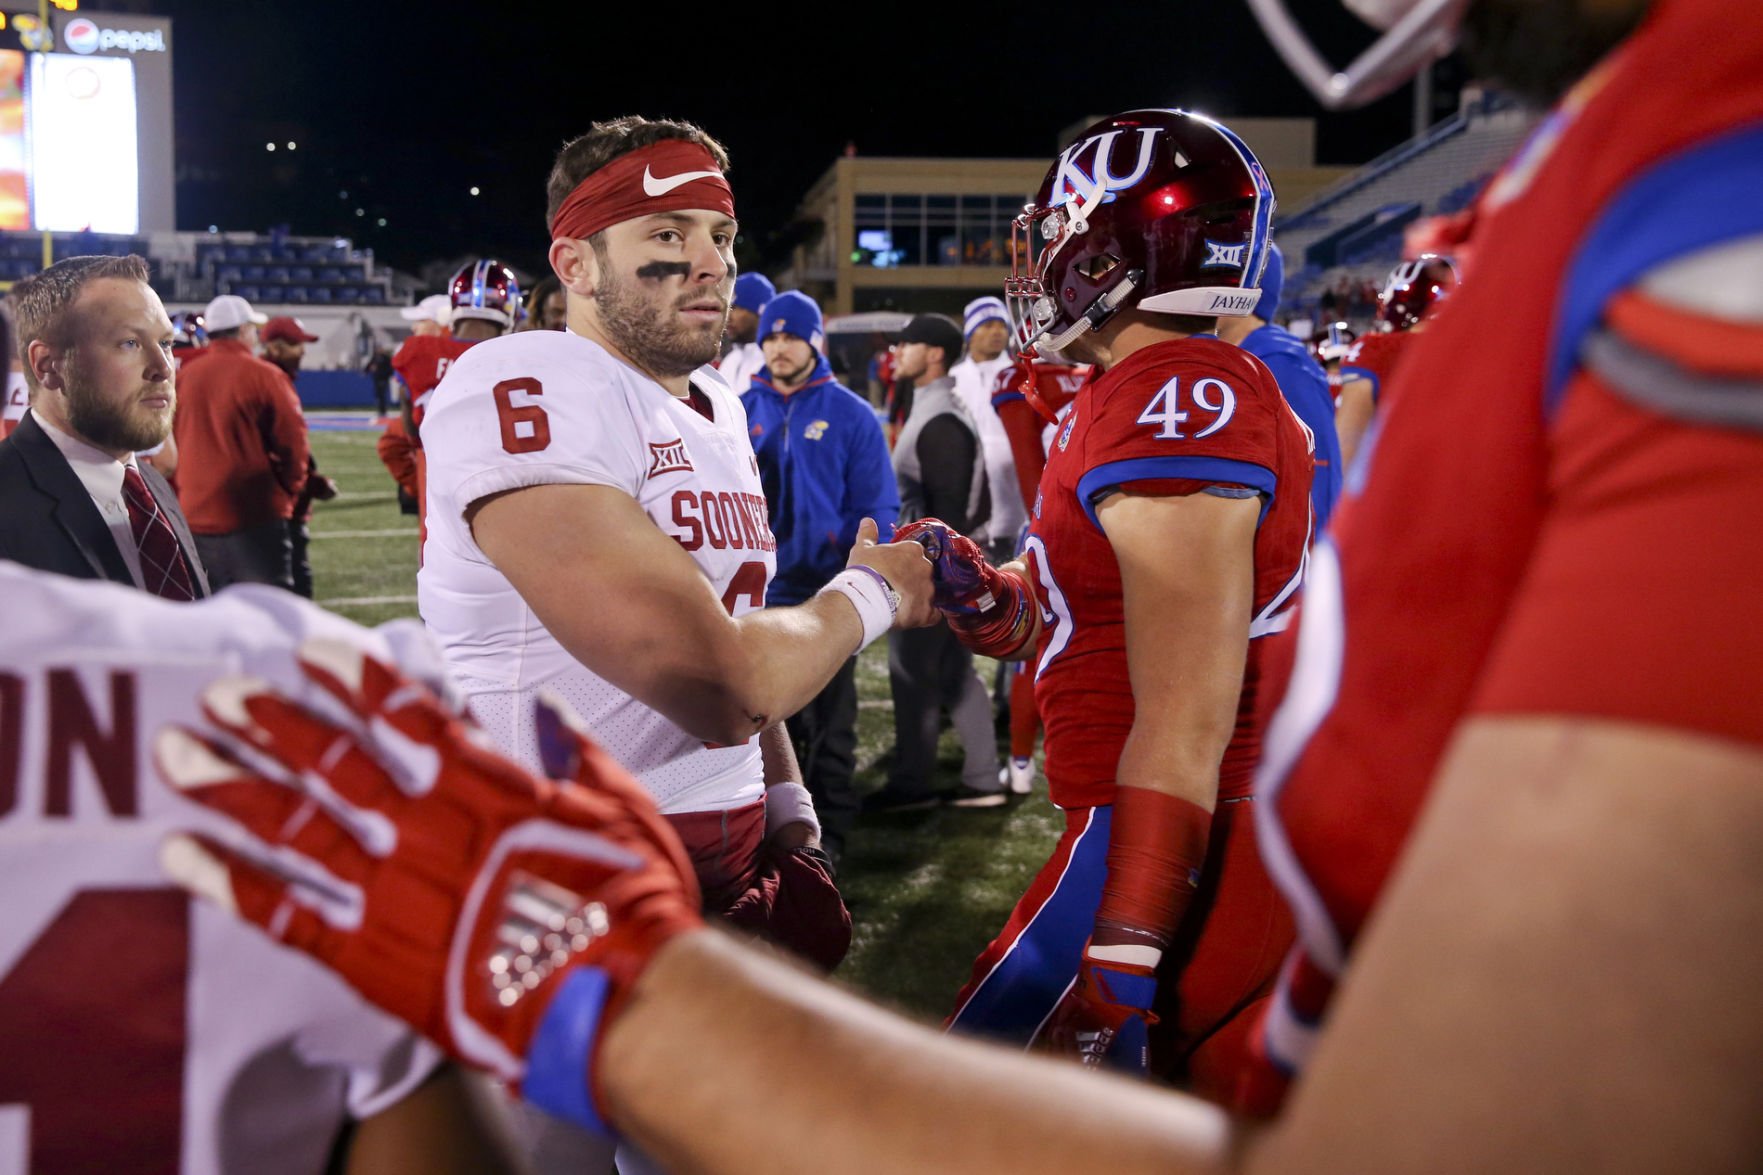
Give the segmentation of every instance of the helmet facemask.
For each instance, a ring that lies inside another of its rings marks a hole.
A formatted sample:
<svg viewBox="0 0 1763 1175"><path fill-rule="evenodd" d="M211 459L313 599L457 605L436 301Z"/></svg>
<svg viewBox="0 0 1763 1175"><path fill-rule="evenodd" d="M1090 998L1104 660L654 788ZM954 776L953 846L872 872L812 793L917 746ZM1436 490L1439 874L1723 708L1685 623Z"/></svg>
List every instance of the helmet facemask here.
<svg viewBox="0 0 1763 1175"><path fill-rule="evenodd" d="M1044 208L1030 205L1013 221L1011 277L1006 281L1006 300L1016 322L1016 337L1019 353L1058 353L1084 333L1100 328L1143 282L1143 270L1129 269L1116 254L1085 250L1089 224L1081 208L1075 214L1070 203ZM1070 295L1072 321L1055 330L1059 317L1056 292L1048 290L1043 275L1062 271L1061 291ZM1036 232L1047 242L1037 255L1032 252ZM1020 270L1023 257L1030 259L1026 274Z"/></svg>
<svg viewBox="0 0 1763 1175"><path fill-rule="evenodd" d="M1428 64L1453 50L1468 0L1347 0L1347 8L1382 31L1382 36L1341 71L1333 68L1321 55L1288 10L1284 0L1246 0L1272 45L1321 105L1330 110L1350 109L1369 103L1406 83Z"/></svg>

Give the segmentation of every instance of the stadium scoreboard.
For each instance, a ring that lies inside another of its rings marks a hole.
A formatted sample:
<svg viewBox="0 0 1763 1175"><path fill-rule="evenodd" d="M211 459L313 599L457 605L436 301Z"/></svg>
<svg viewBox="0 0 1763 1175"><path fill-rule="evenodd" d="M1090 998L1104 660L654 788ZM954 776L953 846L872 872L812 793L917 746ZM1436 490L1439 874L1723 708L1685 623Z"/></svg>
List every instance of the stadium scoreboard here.
<svg viewBox="0 0 1763 1175"><path fill-rule="evenodd" d="M48 28L41 25L37 7L0 3L0 229L137 234L175 229L175 172L172 121L172 22L168 17L77 10L77 0L57 0L50 6Z"/></svg>

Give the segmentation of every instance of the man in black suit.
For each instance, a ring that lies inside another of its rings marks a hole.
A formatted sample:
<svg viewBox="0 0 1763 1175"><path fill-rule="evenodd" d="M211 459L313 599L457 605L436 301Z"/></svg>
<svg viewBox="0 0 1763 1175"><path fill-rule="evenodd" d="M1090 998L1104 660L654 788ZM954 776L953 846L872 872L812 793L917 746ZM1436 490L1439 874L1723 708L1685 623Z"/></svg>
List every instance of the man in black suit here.
<svg viewBox="0 0 1763 1175"><path fill-rule="evenodd" d="M0 442L0 558L70 576L126 583L166 598L187 600L208 595L208 582L174 492L163 478L135 455L160 445L170 432L176 399L170 350L174 331L139 256L67 258L13 287L17 337L31 394L31 408L11 436Z"/></svg>

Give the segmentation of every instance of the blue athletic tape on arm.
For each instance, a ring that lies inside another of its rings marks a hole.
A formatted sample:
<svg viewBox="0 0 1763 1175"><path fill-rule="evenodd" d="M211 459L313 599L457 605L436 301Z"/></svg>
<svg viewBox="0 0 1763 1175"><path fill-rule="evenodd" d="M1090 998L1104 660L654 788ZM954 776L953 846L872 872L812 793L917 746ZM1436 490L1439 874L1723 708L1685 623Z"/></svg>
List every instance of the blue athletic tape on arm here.
<svg viewBox="0 0 1763 1175"><path fill-rule="evenodd" d="M589 1083L589 1063L595 1045L609 987L606 975L597 968L582 966L567 975L542 1017L527 1056L528 1071L521 1087L524 1099L545 1112L574 1123L602 1137L617 1138L613 1130L604 1122L594 1104Z"/></svg>

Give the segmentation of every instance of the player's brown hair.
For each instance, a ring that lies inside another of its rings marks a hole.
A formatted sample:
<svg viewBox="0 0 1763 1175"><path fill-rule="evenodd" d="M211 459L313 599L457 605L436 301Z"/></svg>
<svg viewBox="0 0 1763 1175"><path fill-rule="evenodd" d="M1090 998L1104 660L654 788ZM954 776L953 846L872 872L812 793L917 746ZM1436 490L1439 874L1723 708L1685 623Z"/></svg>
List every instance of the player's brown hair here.
<svg viewBox="0 0 1763 1175"><path fill-rule="evenodd" d="M547 228L571 192L587 177L624 154L667 140L683 140L698 144L709 152L721 170L728 171L730 166L728 155L723 145L695 124L681 120L649 118L631 115L592 124L586 133L566 143L559 151L547 181Z"/></svg>
<svg viewBox="0 0 1763 1175"><path fill-rule="evenodd" d="M14 331L18 353L23 356L32 341L40 340L57 350L64 350L72 345L77 335L75 316L69 312L87 283L104 278L119 278L149 283L150 275L146 261L139 255L121 256L88 255L66 258L14 285L8 295L14 310ZM28 361L23 365L27 382L34 390L36 380Z"/></svg>

